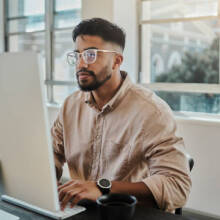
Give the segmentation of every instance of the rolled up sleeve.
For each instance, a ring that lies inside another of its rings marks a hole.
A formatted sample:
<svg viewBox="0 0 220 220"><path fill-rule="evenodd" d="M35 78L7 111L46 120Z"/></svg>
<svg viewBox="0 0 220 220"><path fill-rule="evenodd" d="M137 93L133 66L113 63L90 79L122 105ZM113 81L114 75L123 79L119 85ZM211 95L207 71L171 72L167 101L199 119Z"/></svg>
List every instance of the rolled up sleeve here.
<svg viewBox="0 0 220 220"><path fill-rule="evenodd" d="M61 121L60 116L59 114L53 125L51 129L52 140L53 146L54 157L56 169L57 179L59 180L62 175L63 170L63 166L66 160L65 161L64 144L63 131L63 127Z"/></svg>
<svg viewBox="0 0 220 220"><path fill-rule="evenodd" d="M186 156L185 147L182 138L175 137L176 126L175 122L173 118L169 113L165 112L154 120L154 123L151 128L151 132L152 140L149 145L149 135L143 140L145 151L145 158L148 164L150 174L147 178L143 179L143 181L151 191L156 201L159 208L166 211L171 212L180 207L184 206L188 198L191 186L190 174L188 161Z"/></svg>

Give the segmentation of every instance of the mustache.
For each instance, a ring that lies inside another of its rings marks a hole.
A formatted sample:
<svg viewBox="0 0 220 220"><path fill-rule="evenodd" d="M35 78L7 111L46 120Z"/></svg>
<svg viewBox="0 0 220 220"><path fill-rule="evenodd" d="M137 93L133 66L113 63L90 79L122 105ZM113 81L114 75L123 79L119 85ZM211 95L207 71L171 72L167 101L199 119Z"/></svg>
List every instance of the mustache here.
<svg viewBox="0 0 220 220"><path fill-rule="evenodd" d="M87 70L88 69L84 68L80 69L80 70L76 72L76 74L78 77L81 72L85 73L85 72L93 76L95 76L95 73L92 71Z"/></svg>

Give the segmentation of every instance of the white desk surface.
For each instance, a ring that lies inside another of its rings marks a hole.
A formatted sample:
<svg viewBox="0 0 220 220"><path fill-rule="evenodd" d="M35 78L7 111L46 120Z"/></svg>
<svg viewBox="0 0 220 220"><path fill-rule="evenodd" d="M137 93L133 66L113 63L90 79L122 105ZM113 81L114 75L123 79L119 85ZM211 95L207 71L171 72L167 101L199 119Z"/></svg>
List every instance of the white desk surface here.
<svg viewBox="0 0 220 220"><path fill-rule="evenodd" d="M9 220L19 220L19 217L16 216L2 210L0 210L0 219Z"/></svg>

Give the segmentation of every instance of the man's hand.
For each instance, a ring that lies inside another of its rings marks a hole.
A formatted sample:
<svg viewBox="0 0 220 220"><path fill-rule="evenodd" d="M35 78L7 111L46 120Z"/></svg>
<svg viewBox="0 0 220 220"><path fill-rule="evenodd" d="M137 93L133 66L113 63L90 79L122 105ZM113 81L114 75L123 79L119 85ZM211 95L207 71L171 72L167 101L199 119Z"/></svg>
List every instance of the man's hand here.
<svg viewBox="0 0 220 220"><path fill-rule="evenodd" d="M61 206L61 210L64 210L68 202L70 202L70 207L72 207L77 204L80 200L85 199L89 199L95 201L96 201L96 199L102 195L99 189L97 188L96 183L97 182L92 181L72 180L58 187L58 188L60 204Z"/></svg>

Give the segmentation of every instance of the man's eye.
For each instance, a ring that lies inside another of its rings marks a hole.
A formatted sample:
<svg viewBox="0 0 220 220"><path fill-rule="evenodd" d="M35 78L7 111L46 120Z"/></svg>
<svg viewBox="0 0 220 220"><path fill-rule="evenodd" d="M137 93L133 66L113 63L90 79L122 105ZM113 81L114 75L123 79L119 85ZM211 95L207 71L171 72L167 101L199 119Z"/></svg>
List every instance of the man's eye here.
<svg viewBox="0 0 220 220"><path fill-rule="evenodd" d="M93 53L87 53L87 56L90 57L94 57L96 55Z"/></svg>
<svg viewBox="0 0 220 220"><path fill-rule="evenodd" d="M79 53L74 53L72 56L72 57L77 58L79 57Z"/></svg>

